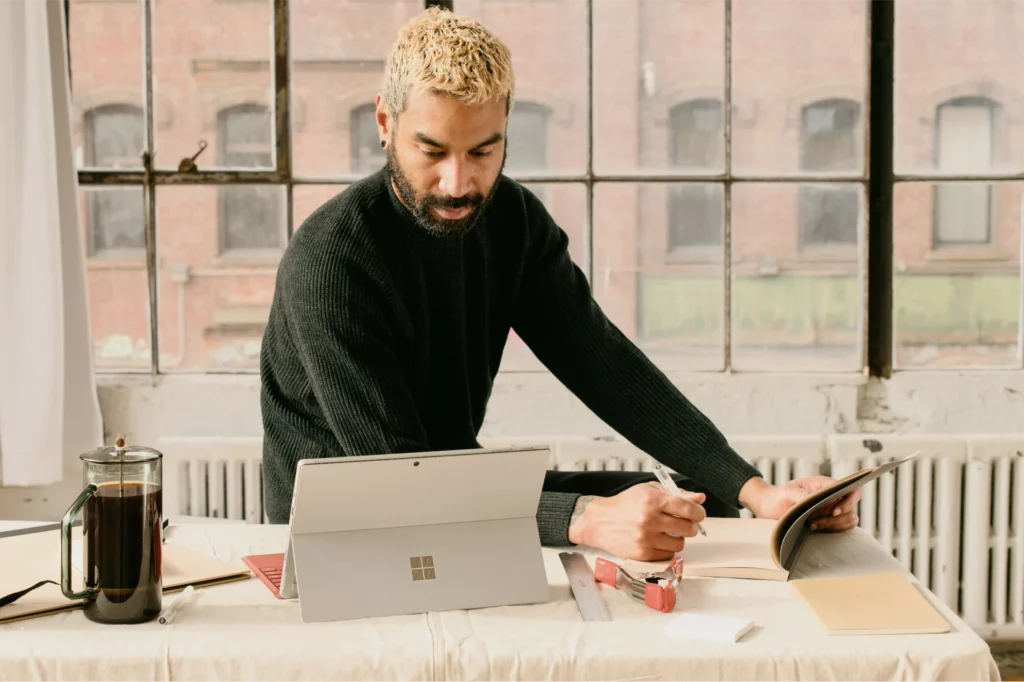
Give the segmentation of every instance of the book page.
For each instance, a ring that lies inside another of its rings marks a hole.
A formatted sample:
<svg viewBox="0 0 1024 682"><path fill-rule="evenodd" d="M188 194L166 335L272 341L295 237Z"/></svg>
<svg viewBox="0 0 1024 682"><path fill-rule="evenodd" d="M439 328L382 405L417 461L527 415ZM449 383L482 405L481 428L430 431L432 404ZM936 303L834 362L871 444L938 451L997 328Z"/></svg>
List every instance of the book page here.
<svg viewBox="0 0 1024 682"><path fill-rule="evenodd" d="M708 518L702 523L708 535L688 538L681 554L684 560L684 574L707 568L749 568L776 571L780 568L773 559L771 548L771 538L777 522L771 519L752 518L748 519Z"/></svg>

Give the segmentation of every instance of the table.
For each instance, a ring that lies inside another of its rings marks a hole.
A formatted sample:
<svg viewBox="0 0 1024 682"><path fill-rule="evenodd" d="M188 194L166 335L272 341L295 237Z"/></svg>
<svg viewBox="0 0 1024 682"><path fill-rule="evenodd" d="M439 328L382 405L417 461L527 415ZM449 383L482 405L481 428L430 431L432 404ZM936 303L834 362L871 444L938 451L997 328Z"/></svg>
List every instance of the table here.
<svg viewBox="0 0 1024 682"><path fill-rule="evenodd" d="M613 620L600 623L582 623L555 549L544 549L552 600L543 604L314 624L302 624L297 602L279 601L256 579L198 590L198 599L170 625L103 626L88 621L79 610L0 626L0 679L417 679L608 679L629 680L696 679L998 679L998 671L985 642L930 593L934 602L953 625L953 632L939 635L829 637L789 583L698 578L684 580L676 609L752 617L757 627L735 645L670 639L661 630L673 615L656 613L616 591L603 592ZM792 577L821 577L899 570L899 564L860 528L839 535L813 534ZM174 526L167 541L232 561L246 554L284 551L287 526L201 523ZM15 527L0 521L0 531Z"/></svg>

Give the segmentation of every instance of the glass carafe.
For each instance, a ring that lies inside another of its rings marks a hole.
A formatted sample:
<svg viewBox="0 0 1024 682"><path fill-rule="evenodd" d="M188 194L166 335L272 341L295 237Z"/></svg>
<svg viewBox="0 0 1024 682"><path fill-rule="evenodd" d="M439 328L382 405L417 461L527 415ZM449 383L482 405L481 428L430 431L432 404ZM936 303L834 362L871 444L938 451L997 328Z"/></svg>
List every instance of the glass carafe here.
<svg viewBox="0 0 1024 682"><path fill-rule="evenodd" d="M160 614L162 600L162 454L150 448L125 445L122 437L115 446L100 448L81 455L85 488L65 514L62 521L62 590L67 598L84 600L84 614L91 620L104 623L137 623L152 620ZM84 591L74 592L71 585L72 525L80 510L82 514L82 548L81 563Z"/></svg>

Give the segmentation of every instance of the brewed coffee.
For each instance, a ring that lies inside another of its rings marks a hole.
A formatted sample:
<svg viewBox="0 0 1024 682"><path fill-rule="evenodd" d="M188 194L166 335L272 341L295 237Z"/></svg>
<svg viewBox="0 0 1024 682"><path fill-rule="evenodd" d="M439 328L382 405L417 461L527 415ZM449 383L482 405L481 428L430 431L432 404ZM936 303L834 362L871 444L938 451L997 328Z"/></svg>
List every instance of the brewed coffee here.
<svg viewBox="0 0 1024 682"><path fill-rule="evenodd" d="M162 585L161 558L161 491L159 486L135 481L108 481L98 485L96 492L89 498L83 511L83 532L85 585L96 590L95 599L86 600L84 611L89 620L110 623L131 623L147 621L158 617L161 607Z"/></svg>

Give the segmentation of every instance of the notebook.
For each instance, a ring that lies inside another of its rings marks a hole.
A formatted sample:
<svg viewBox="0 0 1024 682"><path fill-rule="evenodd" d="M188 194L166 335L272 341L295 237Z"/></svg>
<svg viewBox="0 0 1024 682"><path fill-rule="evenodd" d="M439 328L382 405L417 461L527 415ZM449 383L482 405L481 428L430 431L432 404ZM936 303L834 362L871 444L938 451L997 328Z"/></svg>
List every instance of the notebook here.
<svg viewBox="0 0 1024 682"><path fill-rule="evenodd" d="M950 632L950 624L903 572L892 572L864 576L822 579L800 579L792 581L793 586L812 610L830 635L909 634L938 634Z"/></svg>
<svg viewBox="0 0 1024 682"><path fill-rule="evenodd" d="M809 495L792 507L778 520L754 518L708 518L702 523L707 535L698 535L687 539L681 555L684 561L684 574L690 576L739 578L787 581L809 531L808 523L814 512L917 456L916 452L907 457L860 470L833 483ZM668 566L667 562L630 562L626 570L659 571Z"/></svg>
<svg viewBox="0 0 1024 682"><path fill-rule="evenodd" d="M285 553L273 553L271 554L251 555L243 556L242 560L250 569L270 590L276 598L281 599L280 586Z"/></svg>
<svg viewBox="0 0 1024 682"><path fill-rule="evenodd" d="M50 581L25 594L12 603L0 607L0 624L72 610L82 606L82 600L70 600L64 596L59 585L61 575L60 530L47 530L42 532L22 534L0 538L0 555L18 557L17 561L9 562L0 573L0 597L25 590L42 581ZM164 594L180 591L190 584L197 588L252 578L251 574L243 564L223 561L179 546L164 544L162 548L162 575ZM82 589L81 572L73 568L72 585L76 591ZM81 538L80 529L74 529L73 541Z"/></svg>

